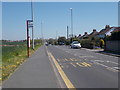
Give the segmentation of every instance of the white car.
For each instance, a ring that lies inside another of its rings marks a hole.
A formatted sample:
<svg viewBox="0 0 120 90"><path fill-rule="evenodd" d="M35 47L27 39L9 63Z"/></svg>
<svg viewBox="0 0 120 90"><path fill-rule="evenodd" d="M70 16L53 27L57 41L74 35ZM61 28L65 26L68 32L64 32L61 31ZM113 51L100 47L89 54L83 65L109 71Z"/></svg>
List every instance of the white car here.
<svg viewBox="0 0 120 90"><path fill-rule="evenodd" d="M70 48L81 48L81 44L77 41L73 41L70 46L72 47Z"/></svg>

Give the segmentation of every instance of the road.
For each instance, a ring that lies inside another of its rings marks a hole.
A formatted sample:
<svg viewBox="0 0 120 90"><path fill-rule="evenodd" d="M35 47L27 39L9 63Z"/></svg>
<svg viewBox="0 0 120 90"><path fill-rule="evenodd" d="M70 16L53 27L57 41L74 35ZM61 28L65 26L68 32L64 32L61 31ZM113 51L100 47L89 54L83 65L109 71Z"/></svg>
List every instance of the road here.
<svg viewBox="0 0 120 90"><path fill-rule="evenodd" d="M60 87L65 88L90 88L118 88L118 57L102 54L95 51L90 51L92 50L82 48L80 49L71 49L70 47L66 46L42 46L39 50L28 59L24 64L20 66L18 70L16 70L12 76L7 80L3 83L3 88L62 88Z"/></svg>
<svg viewBox="0 0 120 90"><path fill-rule="evenodd" d="M48 51L52 53L52 54L59 64L65 73L66 75L74 86L74 87L79 88L117 88L118 86L118 57L107 55L102 54L97 52L84 49L71 49L70 47L62 46L48 46Z"/></svg>

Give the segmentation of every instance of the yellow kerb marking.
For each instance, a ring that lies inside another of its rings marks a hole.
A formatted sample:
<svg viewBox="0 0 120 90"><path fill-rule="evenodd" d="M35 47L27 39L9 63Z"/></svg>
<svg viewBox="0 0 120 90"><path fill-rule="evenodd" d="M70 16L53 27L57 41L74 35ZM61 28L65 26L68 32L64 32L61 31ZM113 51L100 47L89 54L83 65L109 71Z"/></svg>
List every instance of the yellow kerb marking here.
<svg viewBox="0 0 120 90"><path fill-rule="evenodd" d="M58 63L55 59L53 55L52 55L49 51L48 54L52 59L55 64L56 68L57 66L58 71L60 74L68 89L69 88L75 88L71 82L66 75Z"/></svg>

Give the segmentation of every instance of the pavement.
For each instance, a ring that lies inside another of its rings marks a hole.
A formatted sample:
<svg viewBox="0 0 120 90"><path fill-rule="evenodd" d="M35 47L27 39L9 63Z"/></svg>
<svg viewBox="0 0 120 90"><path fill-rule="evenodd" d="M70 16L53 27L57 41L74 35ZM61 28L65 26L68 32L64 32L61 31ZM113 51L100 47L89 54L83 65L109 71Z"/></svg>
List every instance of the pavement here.
<svg viewBox="0 0 120 90"><path fill-rule="evenodd" d="M4 82L3 83L2 88L58 88L60 87L58 83L57 79L53 70L51 64L49 60L44 46L40 47L42 48L38 48L40 49L34 53L24 64L19 67L19 69L17 69L9 79Z"/></svg>
<svg viewBox="0 0 120 90"><path fill-rule="evenodd" d="M108 90L117 90L113 88L117 88L118 88L118 74L119 70L118 63L118 57L108 55L97 53L97 52L84 49L71 49L70 47L64 46L46 46L48 47L42 46L39 50L32 55L24 64L20 66L18 70L16 70L10 78L3 83L3 88L88 88L91 90L93 90L89 88L112 88Z"/></svg>

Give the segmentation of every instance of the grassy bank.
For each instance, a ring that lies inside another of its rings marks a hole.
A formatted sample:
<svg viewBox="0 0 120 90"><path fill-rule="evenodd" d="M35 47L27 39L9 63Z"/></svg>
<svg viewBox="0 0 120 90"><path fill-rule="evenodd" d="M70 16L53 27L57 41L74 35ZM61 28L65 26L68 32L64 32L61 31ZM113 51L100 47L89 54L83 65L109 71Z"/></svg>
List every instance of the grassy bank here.
<svg viewBox="0 0 120 90"><path fill-rule="evenodd" d="M14 72L17 67L18 69L18 66L22 64L28 57L27 56L27 50L26 43L24 42L19 43L21 42L17 43L17 45L10 44L10 45L14 45L13 46L9 46L9 45L8 43L8 46L2 46L2 66L0 66L0 70L2 70L2 75L0 76L0 80L4 81L5 80L9 77L9 75L13 73ZM32 50L32 48L30 48L30 55L34 53L42 44L38 43L36 44L35 45L35 50Z"/></svg>

